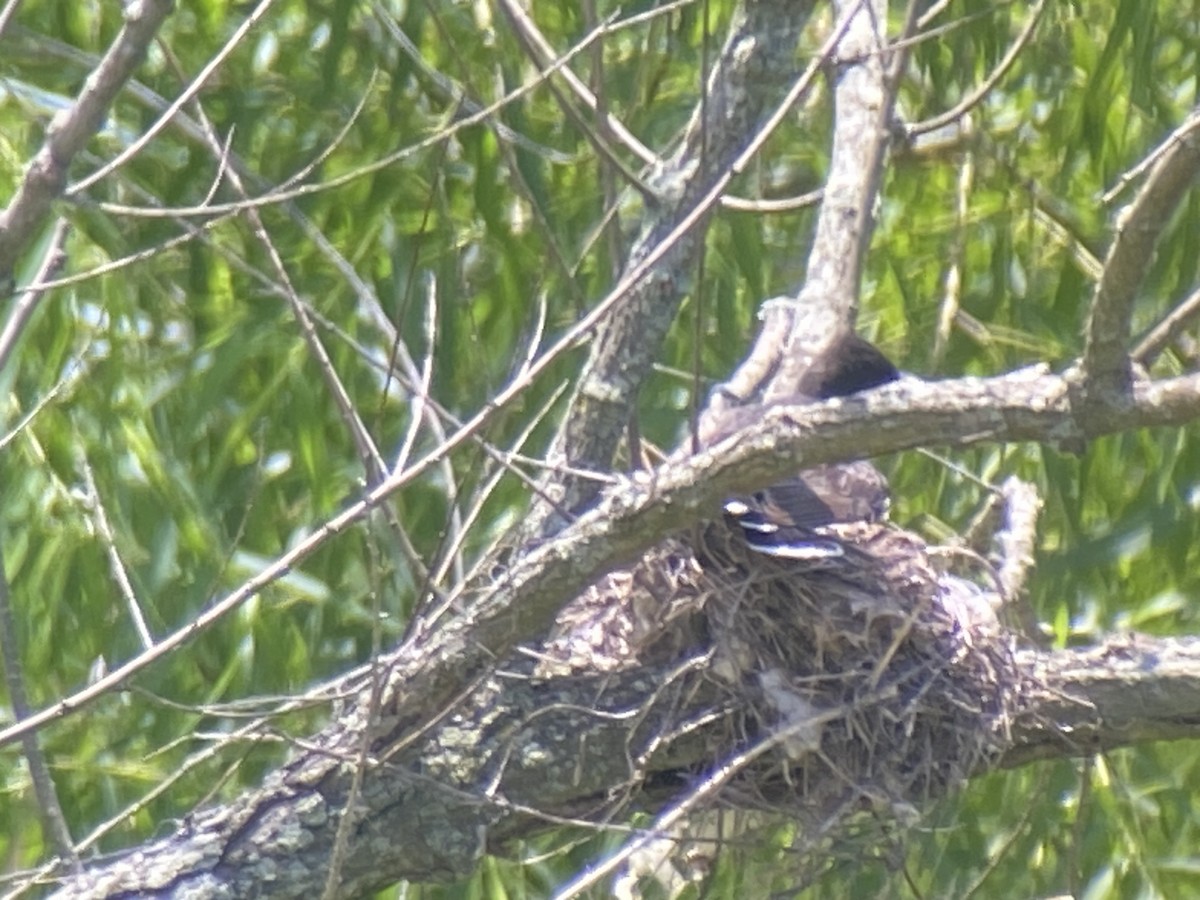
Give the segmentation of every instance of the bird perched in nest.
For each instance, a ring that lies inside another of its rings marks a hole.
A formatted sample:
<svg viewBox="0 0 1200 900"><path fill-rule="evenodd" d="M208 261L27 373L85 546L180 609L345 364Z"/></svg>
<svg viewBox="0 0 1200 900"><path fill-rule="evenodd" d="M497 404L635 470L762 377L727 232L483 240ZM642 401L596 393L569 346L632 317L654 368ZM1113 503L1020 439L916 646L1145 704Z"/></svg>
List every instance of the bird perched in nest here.
<svg viewBox="0 0 1200 900"><path fill-rule="evenodd" d="M696 545L672 536L647 551L632 567L607 573L561 610L547 639L536 650L536 676L618 670L631 664L677 659L683 649L695 646L712 632L702 617L714 616L724 640L737 629L752 629L780 602L794 602L797 579L759 586L762 602L749 612L733 599L721 603L712 574L743 565L747 549L787 560L816 560L812 568L822 568L820 560L851 555L845 548L869 545L871 553L882 556L872 525L886 513L889 492L885 479L869 462L861 461L814 467L762 491L725 502L725 524L706 522ZM844 396L896 379L900 373L876 348L853 335L836 343L800 375L804 398L815 401ZM886 564L848 581L840 571L809 591L861 610L865 601L887 592L878 586L892 571ZM711 423L703 440L710 445L729 437L761 417L764 407L756 402L726 408ZM783 615L771 620L775 635L769 646L779 647ZM731 650L734 670L754 668ZM813 625L793 622L790 634ZM812 647L811 639L801 636L796 646ZM742 591L726 591L727 598L742 598ZM745 637L746 646L758 646L758 639ZM834 601L827 608L840 609Z"/></svg>
<svg viewBox="0 0 1200 900"><path fill-rule="evenodd" d="M828 526L877 521L885 515L889 501L888 485L882 474L868 462L858 461L813 467L753 495L728 500L723 507L726 520L739 528L749 548L773 557L800 560L820 560L844 555L843 542L826 530ZM849 332L826 347L802 374L798 384L799 399L816 402L849 395L899 379L899 371L878 348L855 334ZM736 419L744 419L747 409L736 410Z"/></svg>

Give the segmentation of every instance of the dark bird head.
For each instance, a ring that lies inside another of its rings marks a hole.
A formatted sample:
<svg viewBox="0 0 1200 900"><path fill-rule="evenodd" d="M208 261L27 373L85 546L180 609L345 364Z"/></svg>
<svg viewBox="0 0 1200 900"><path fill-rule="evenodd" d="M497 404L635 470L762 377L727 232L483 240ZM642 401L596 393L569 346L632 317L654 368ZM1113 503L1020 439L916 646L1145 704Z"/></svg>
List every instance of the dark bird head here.
<svg viewBox="0 0 1200 900"><path fill-rule="evenodd" d="M800 374L797 389L786 396L782 396L774 402L803 403L843 397L899 379L900 373L893 363L874 345L851 332L833 340L815 356L808 367ZM765 410L774 404L754 403L724 407L705 424L701 434L703 445L712 446L760 420Z"/></svg>
<svg viewBox="0 0 1200 900"><path fill-rule="evenodd" d="M854 333L850 332L832 342L821 351L802 374L798 383L798 393L819 400L843 397L896 380L901 376L899 370L877 347Z"/></svg>

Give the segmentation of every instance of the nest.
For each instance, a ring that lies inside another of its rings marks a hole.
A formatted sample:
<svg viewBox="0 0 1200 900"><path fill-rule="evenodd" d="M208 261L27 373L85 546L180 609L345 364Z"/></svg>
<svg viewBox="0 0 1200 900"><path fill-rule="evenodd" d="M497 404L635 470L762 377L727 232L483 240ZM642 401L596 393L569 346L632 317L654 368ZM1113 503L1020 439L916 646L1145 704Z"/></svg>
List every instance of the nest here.
<svg viewBox="0 0 1200 900"><path fill-rule="evenodd" d="M858 811L905 819L986 765L1000 747L1012 693L1011 638L997 625L990 590L939 569L923 540L883 522L831 526L830 533L845 549L844 555L813 561L775 559L748 549L738 530L721 521L702 525L690 541L673 537L652 549L633 568L606 575L564 610L555 632L539 650L539 675L614 671L632 666L663 663L707 649L712 655L711 678L725 701L724 737L712 743L726 758L714 760L719 768L735 762L738 769L718 795L722 807L778 813L825 834L833 821L845 827Z"/></svg>
<svg viewBox="0 0 1200 900"><path fill-rule="evenodd" d="M707 638L707 629L698 618L715 586L692 547L685 541L671 538L648 550L634 567L605 575L562 610L548 639L533 655L539 660L534 674L539 678L562 675L607 673L674 659Z"/></svg>
<svg viewBox="0 0 1200 900"><path fill-rule="evenodd" d="M705 529L697 556L713 588L704 607L716 653L713 672L742 705L741 721L729 723L738 746L770 746L726 794L725 800L741 808L767 809L823 823L840 811L884 809L904 819L981 768L999 751L1012 687L1011 643L996 623L987 591L934 565L923 540L887 524L859 523L834 527L846 554L814 563L773 559L751 552L726 525L717 522Z"/></svg>

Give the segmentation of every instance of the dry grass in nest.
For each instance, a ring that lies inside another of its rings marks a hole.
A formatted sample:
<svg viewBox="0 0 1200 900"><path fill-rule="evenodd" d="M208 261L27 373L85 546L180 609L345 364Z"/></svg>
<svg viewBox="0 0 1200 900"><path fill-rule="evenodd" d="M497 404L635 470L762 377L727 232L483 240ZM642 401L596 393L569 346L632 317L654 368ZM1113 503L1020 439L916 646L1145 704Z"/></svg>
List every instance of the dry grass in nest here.
<svg viewBox="0 0 1200 900"><path fill-rule="evenodd" d="M751 551L738 531L719 521L702 526L692 540L670 539L654 547L634 568L608 574L564 610L555 633L541 649L540 675L609 671L671 661L712 649L711 678L729 711L713 740L713 769L689 774L689 780L721 785L689 808L752 811L759 822L796 821L810 851L836 834L843 840L868 820L905 821L987 764L999 745L1014 692L1010 637L997 623L986 591L937 567L920 538L890 525L860 523L835 527L846 555L817 561L780 560Z"/></svg>
<svg viewBox="0 0 1200 900"><path fill-rule="evenodd" d="M717 656L712 670L744 711L729 735L742 749L756 744L764 749L726 791L725 800L741 808L770 810L824 824L840 811L883 808L904 818L981 768L997 749L1013 685L1009 640L995 622L963 614L963 607L987 607L987 596L975 585L936 570L922 540L893 526L863 523L838 527L846 555L814 562L779 560L753 553L724 523L709 525L702 538L701 565L710 584L705 610Z"/></svg>

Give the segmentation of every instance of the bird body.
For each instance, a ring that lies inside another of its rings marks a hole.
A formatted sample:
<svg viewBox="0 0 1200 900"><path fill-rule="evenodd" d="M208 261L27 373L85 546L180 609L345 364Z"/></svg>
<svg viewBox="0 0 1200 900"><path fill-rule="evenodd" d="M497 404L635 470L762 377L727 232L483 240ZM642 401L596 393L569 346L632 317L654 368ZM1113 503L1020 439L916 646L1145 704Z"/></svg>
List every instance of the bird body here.
<svg viewBox="0 0 1200 900"><path fill-rule="evenodd" d="M828 526L858 522L877 522L886 515L889 504L888 484L882 474L870 462L854 462L820 466L800 472L797 476L746 497L731 499L723 505L726 518L741 528L745 539L752 549L770 556L798 559L816 559L842 555L841 543L821 532Z"/></svg>
<svg viewBox="0 0 1200 900"><path fill-rule="evenodd" d="M738 527L750 549L773 557L801 560L819 560L844 555L844 548L831 526L878 521L886 515L889 503L889 491L885 477L867 461L854 461L813 467L753 495L729 499L724 505L725 520ZM801 398L815 402L845 396L898 379L901 373L874 345L851 333L829 344L800 376ZM732 409L731 421L744 421L755 411L743 407Z"/></svg>

